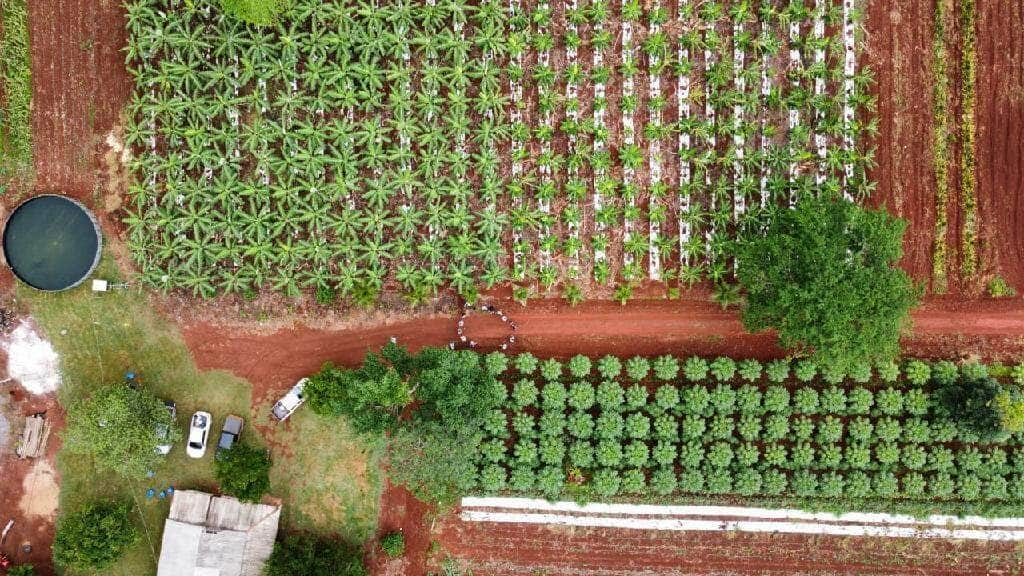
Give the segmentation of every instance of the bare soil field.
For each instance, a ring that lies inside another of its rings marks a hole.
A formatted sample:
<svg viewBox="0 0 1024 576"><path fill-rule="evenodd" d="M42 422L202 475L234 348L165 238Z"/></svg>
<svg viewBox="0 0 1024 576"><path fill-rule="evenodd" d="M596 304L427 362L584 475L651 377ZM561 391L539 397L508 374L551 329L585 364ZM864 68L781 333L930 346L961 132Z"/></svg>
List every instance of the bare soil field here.
<svg viewBox="0 0 1024 576"><path fill-rule="evenodd" d="M1024 292L1024 3L1014 0L978 1L979 32L978 37L977 126L979 209L980 234L982 239L981 256L990 273L1001 275L1020 292Z"/></svg>
<svg viewBox="0 0 1024 576"><path fill-rule="evenodd" d="M981 574L1017 574L1022 567L1017 546L1011 543L977 543L867 538L819 537L789 535L736 533L719 534L685 533L512 524L464 522L452 514L435 525L435 537L445 551L479 576L503 576L543 574L547 576L608 575L750 575L754 574L877 575L918 574L941 575Z"/></svg>
<svg viewBox="0 0 1024 576"><path fill-rule="evenodd" d="M124 66L123 48L127 38L120 1L112 0L33 0L29 5L29 13L33 82L33 132L35 139L36 191L67 194L83 201L101 213L106 207L95 205L96 193L101 191L100 172L106 134L114 127L131 90L130 78Z"/></svg>

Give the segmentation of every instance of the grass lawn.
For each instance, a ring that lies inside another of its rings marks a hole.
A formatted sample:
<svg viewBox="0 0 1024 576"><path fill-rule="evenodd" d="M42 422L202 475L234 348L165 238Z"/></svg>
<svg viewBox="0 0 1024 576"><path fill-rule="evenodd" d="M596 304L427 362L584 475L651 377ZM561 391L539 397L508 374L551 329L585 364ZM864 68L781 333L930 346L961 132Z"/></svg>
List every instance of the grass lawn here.
<svg viewBox="0 0 1024 576"><path fill-rule="evenodd" d="M174 325L161 317L151 308L145 293L132 289L94 295L87 285L61 294L42 293L22 286L18 290L18 299L28 304L33 317L61 355L63 371L62 404L86 397L101 385L122 381L125 371L134 370L141 375L143 385L160 397L177 402L179 426L186 427L191 413L199 408L213 413L214 424L206 457L195 461L185 455L183 443L177 444L153 478L128 479L96 469L91 458L61 452L57 458L61 481L61 511L71 510L100 497L136 502L138 522L146 537L106 574L140 576L155 573L164 521L169 507L169 500L146 500L146 489L167 487L209 489L214 487L213 450L225 416L231 412L247 419L242 441L264 446L258 427L269 422L265 405L253 415L250 383L225 372L200 372ZM381 482L377 462L380 446L356 439L346 426L320 419L307 411L299 411L287 426L277 425L272 429L272 494L284 498L284 529L303 529L336 534L348 539L361 540L370 535L376 522ZM96 276L111 279L117 278L116 266L105 257Z"/></svg>

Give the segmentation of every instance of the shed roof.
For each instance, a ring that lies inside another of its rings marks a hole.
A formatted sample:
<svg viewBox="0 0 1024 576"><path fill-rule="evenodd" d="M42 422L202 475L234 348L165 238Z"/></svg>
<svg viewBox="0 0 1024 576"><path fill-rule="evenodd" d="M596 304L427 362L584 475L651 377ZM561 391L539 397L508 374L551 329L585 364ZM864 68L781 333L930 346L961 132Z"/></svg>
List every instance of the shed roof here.
<svg viewBox="0 0 1024 576"><path fill-rule="evenodd" d="M177 491L173 496L170 513L165 528L157 576L259 576L263 565L272 552L280 516L280 507L261 504L245 504L231 497L217 496L195 491Z"/></svg>

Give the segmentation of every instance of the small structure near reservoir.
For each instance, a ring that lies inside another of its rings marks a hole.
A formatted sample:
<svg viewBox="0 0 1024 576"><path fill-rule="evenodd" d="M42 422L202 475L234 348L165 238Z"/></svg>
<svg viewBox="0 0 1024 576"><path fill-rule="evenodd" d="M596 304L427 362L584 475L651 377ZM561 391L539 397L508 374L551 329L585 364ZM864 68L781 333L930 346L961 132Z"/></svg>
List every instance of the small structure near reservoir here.
<svg viewBox="0 0 1024 576"><path fill-rule="evenodd" d="M281 512L281 505L247 504L226 496L216 496L197 491L181 490L174 493L169 516L166 521L157 576L260 576L264 564L273 551Z"/></svg>

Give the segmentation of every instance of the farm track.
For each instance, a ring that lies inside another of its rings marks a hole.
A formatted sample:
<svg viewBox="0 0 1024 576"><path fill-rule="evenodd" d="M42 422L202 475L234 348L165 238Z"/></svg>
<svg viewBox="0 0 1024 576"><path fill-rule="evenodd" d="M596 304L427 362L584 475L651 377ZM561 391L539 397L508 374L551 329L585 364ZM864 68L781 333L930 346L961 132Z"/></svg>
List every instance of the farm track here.
<svg viewBox="0 0 1024 576"><path fill-rule="evenodd" d="M612 353L624 355L691 354L765 358L781 356L772 334L745 334L737 314L721 310L711 302L685 301L641 301L624 308L614 303L587 303L574 309L553 301L532 303L525 309L509 302L506 311L518 325L516 351L528 350L540 356L568 357L578 353L597 355ZM229 370L253 383L255 401L282 391L299 378L317 370L325 360L351 365L361 360L366 351L384 344L392 335L408 347L445 346L456 336L456 317L437 315L415 320L403 320L347 330L328 330L297 326L266 334L254 333L238 326L214 324L200 321L183 326L183 334L200 368ZM976 352L988 359L1017 359L1024 351L1024 307L1017 301L991 301L967 307L953 299L932 300L914 313L915 335L903 343L908 355L955 357ZM506 327L494 318L471 316L466 325L466 334L480 343L482 349L491 350L507 336Z"/></svg>

